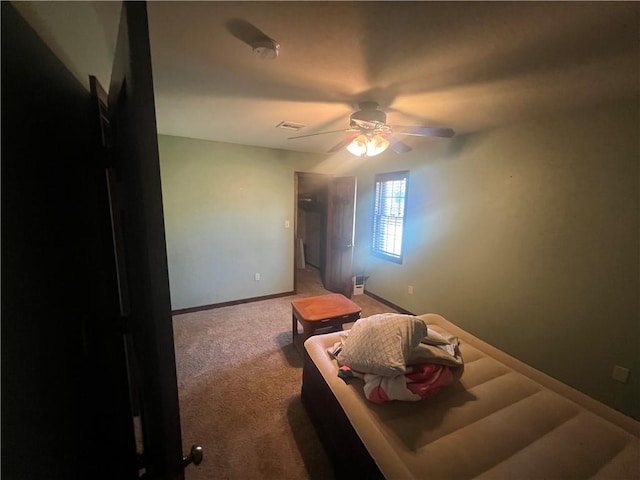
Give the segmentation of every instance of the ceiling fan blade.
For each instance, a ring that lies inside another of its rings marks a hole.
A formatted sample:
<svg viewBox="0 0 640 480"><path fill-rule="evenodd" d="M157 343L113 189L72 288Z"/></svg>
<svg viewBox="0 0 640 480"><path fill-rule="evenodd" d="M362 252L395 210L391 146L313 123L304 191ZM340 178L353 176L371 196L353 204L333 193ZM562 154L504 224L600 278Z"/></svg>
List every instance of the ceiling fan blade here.
<svg viewBox="0 0 640 480"><path fill-rule="evenodd" d="M392 130L394 134L400 134L418 136L423 136L442 137L449 138L454 136L455 134L454 130L450 128L438 128L432 127L410 126L391 126Z"/></svg>
<svg viewBox="0 0 640 480"><path fill-rule="evenodd" d="M413 148L406 144L401 141L396 141L391 143L390 148L395 152L399 154L407 153L408 152L412 150L412 149Z"/></svg>
<svg viewBox="0 0 640 480"><path fill-rule="evenodd" d="M352 129L341 129L339 130L321 132L309 134L296 136L292 137L288 137L288 139L294 139L308 137L327 134L334 133L355 131Z"/></svg>
<svg viewBox="0 0 640 480"><path fill-rule="evenodd" d="M353 134L348 136L343 140L329 149L327 153L334 153L344 148L352 142L353 140L357 135L358 134Z"/></svg>

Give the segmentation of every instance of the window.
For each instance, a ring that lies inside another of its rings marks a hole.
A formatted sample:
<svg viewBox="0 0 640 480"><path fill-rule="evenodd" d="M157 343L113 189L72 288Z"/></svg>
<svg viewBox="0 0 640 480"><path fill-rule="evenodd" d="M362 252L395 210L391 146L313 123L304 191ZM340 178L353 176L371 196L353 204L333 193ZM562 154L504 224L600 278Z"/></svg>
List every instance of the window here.
<svg viewBox="0 0 640 480"><path fill-rule="evenodd" d="M407 193L407 188L409 173L408 171L379 174L375 175L374 208L373 220L372 253L375 255L397 263L402 263L402 245Z"/></svg>

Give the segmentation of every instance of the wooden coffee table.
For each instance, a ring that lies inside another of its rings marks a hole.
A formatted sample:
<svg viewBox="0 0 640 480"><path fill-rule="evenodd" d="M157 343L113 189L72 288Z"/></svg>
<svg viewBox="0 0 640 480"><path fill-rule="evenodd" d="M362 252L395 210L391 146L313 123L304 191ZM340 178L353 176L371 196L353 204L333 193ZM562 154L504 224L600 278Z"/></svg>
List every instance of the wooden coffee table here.
<svg viewBox="0 0 640 480"><path fill-rule="evenodd" d="M301 343L314 334L317 329L329 327L336 327L342 328L343 323L354 322L360 318L361 307L343 295L334 293L325 295L303 298L292 301L292 340L295 345L298 334L297 324L299 321L303 328Z"/></svg>

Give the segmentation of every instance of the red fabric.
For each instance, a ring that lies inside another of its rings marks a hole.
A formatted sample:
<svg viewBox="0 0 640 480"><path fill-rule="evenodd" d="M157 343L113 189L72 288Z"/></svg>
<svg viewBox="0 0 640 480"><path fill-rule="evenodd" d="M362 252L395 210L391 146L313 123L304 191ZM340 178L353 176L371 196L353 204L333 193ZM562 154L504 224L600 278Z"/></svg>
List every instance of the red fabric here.
<svg viewBox="0 0 640 480"><path fill-rule="evenodd" d="M433 364L419 364L407 368L407 374L396 377L386 377L377 375L360 373L345 365L339 368L338 376L346 381L351 378L362 378L365 382L365 395L371 402L379 404L394 400L405 400L416 401L434 396L443 387L451 384L454 380L453 374L450 367Z"/></svg>
<svg viewBox="0 0 640 480"><path fill-rule="evenodd" d="M419 365L414 365L414 372L404 375L407 379L407 388L413 393L423 398L427 398L434 395L444 386L450 385L454 379L451 369L445 366L430 364L423 364Z"/></svg>
<svg viewBox="0 0 640 480"><path fill-rule="evenodd" d="M389 401L388 397L381 385L376 386L370 393L368 400L374 403L380 404Z"/></svg>

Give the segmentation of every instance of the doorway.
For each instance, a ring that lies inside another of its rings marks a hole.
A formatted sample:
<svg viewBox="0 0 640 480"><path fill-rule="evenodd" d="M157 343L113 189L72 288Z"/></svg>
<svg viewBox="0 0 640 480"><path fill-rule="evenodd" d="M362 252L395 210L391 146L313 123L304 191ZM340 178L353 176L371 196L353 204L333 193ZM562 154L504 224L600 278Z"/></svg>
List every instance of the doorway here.
<svg viewBox="0 0 640 480"><path fill-rule="evenodd" d="M328 187L331 176L323 174L295 172L295 187L296 201L295 212L296 216L295 231L296 252L295 271L295 291L304 293L310 277L323 284L326 265L327 210L328 196Z"/></svg>
<svg viewBox="0 0 640 480"><path fill-rule="evenodd" d="M299 279L311 269L316 269L323 287L333 292L341 293L350 298L353 292L352 268L355 219L356 177L334 177L330 175L301 172L295 172L295 257L294 282L297 293L299 285Z"/></svg>

